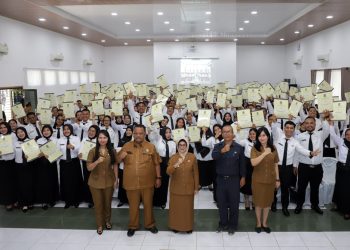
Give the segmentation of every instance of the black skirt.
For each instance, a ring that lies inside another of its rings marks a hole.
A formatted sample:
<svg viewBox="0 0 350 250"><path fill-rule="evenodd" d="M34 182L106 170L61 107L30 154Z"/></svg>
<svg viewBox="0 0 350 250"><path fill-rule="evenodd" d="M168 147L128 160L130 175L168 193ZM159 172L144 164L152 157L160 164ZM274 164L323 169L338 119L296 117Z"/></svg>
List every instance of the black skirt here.
<svg viewBox="0 0 350 250"><path fill-rule="evenodd" d="M77 205L82 200L81 196L81 192L83 183L82 175L79 158L74 158L70 161L60 160L60 168L61 186L60 184L61 189L61 193L63 200L68 205Z"/></svg>
<svg viewBox="0 0 350 250"><path fill-rule="evenodd" d="M56 191L58 179L52 179L54 178L53 174L54 170L57 174L57 165L56 162L50 163L44 156L36 160L37 165L35 169L35 202L38 203L52 204L56 201L57 189Z"/></svg>
<svg viewBox="0 0 350 250"><path fill-rule="evenodd" d="M250 158L245 157L245 159L246 167L245 165L246 170L245 185L240 189L241 193L245 194L246 195L252 195L252 187L251 189L252 178L253 168L251 164Z"/></svg>
<svg viewBox="0 0 350 250"><path fill-rule="evenodd" d="M215 161L212 160L208 161L202 161L198 160L199 179L200 185L201 186L208 186L212 184L213 182L215 167Z"/></svg>
<svg viewBox="0 0 350 250"><path fill-rule="evenodd" d="M128 203L128 199L127 196L126 191L123 187L123 171L124 173L123 169L118 168L118 177L119 181L118 190L118 198L121 204L122 203Z"/></svg>
<svg viewBox="0 0 350 250"><path fill-rule="evenodd" d="M159 188L155 188L154 192L153 201L153 205L158 207L165 206L167 202L168 193L169 177L166 172L167 166L167 162L168 162L165 157L162 157L162 161L160 165L160 170L162 178L161 181L161 185Z"/></svg>
<svg viewBox="0 0 350 250"><path fill-rule="evenodd" d="M14 160L4 161L6 160L1 160L0 163L0 204L3 205L9 205L14 204L17 200L17 192L16 169Z"/></svg>
<svg viewBox="0 0 350 250"><path fill-rule="evenodd" d="M35 196L35 175L36 167L33 163L36 161L24 164L22 163L16 163L17 176L18 194L18 201L20 206L27 206L32 205L34 204Z"/></svg>
<svg viewBox="0 0 350 250"><path fill-rule="evenodd" d="M82 187L82 200L84 201L92 204L93 202L92 197L89 186L88 187L88 182L90 175L90 171L88 171L86 161L82 160L81 162L82 162L83 182Z"/></svg>
<svg viewBox="0 0 350 250"><path fill-rule="evenodd" d="M337 207L342 213L346 214L350 214L350 191L349 193L350 187L350 166L341 166L338 162L337 166L336 175L336 179L333 197L333 201L337 206Z"/></svg>

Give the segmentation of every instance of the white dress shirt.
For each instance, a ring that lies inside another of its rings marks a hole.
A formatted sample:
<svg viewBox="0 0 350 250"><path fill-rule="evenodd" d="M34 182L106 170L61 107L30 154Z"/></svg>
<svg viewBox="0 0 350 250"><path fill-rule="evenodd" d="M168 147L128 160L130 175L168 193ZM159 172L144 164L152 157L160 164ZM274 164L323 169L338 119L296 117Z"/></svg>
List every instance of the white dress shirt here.
<svg viewBox="0 0 350 250"><path fill-rule="evenodd" d="M22 144L25 142L31 140L29 139L28 138L23 141L18 141L18 140L14 143L15 149L15 162L19 164L23 163L23 156L22 152L23 152L21 145Z"/></svg>
<svg viewBox="0 0 350 250"><path fill-rule="evenodd" d="M334 142L338 147L339 154L338 161L345 164L346 162L347 156L349 152L349 148L345 145L344 139L340 138L336 133L335 131L335 127L334 126L330 126L330 135L332 139Z"/></svg>
<svg viewBox="0 0 350 250"><path fill-rule="evenodd" d="M36 125L30 123L29 124L25 126L25 128L28 134L28 136L30 139L34 139L38 136L42 136L41 135L40 129L37 123ZM36 128L38 129L39 133L38 135Z"/></svg>
<svg viewBox="0 0 350 250"><path fill-rule="evenodd" d="M69 137L70 143L70 144L74 145L74 149L71 149L71 158L77 158L78 156L79 150L81 145L80 138L72 135ZM57 144L59 148L63 155L62 156L60 159L62 160L66 160L66 155L67 141L67 137L63 137L57 140Z"/></svg>
<svg viewBox="0 0 350 250"><path fill-rule="evenodd" d="M140 113L135 111L134 106L135 106L133 101L130 98L127 102L128 109L133 121L138 124L140 124L140 116L142 116L142 125L144 125L146 124L146 120L145 120L144 116L146 116L150 113L148 112L146 112L141 115Z"/></svg>
<svg viewBox="0 0 350 250"><path fill-rule="evenodd" d="M15 144L17 141L18 140L16 135L13 133L11 133L12 141L13 153L8 154L4 155L0 155L0 160L2 160L7 161L15 159ZM0 139L2 136L3 135L0 135Z"/></svg>
<svg viewBox="0 0 350 250"><path fill-rule="evenodd" d="M244 146L244 153L245 157L250 158L251 156L251 150L254 145L254 142L249 141L248 139L244 139L244 140L239 141L239 143L243 148Z"/></svg>
<svg viewBox="0 0 350 250"><path fill-rule="evenodd" d="M86 137L88 137L88 131L91 125L93 125L93 124L91 120L86 120L88 121L80 121L79 125L78 123L76 123L72 124L74 133L79 139L79 141L81 137L81 133L83 133L83 138Z"/></svg>

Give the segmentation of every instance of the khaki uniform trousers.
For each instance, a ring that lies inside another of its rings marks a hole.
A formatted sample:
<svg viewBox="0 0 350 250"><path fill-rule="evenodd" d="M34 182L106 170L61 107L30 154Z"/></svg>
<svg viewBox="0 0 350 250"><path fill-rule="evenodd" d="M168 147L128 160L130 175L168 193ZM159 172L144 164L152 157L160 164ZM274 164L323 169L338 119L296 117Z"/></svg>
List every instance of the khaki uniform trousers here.
<svg viewBox="0 0 350 250"><path fill-rule="evenodd" d="M155 224L154 216L153 211L153 199L154 187L142 189L134 190L126 190L129 203L129 224L128 228L131 229L138 229L139 227L139 208L141 201L142 201L144 208L144 227L147 228L151 228L156 225Z"/></svg>
<svg viewBox="0 0 350 250"><path fill-rule="evenodd" d="M113 186L101 189L94 188L90 186L90 188L89 186L91 192L94 204L96 221L98 227L103 226L107 223L111 223L111 205L114 188Z"/></svg>

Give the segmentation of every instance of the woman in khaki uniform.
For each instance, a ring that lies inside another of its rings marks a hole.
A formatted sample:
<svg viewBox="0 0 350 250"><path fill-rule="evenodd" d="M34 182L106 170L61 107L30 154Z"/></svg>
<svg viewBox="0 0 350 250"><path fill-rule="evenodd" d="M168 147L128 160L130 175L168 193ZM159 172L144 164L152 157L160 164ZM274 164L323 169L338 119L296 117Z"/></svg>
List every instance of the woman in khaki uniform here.
<svg viewBox="0 0 350 250"><path fill-rule="evenodd" d="M185 139L181 139L177 144L178 152L170 158L167 169L167 174L170 175L170 190L169 213L169 226L176 234L178 231L191 233L193 229L194 219L194 195L198 192L199 186L199 175L198 171L197 160L194 154L188 152L188 143Z"/></svg>
<svg viewBox="0 0 350 250"><path fill-rule="evenodd" d="M265 127L261 127L257 132L257 140L254 146L251 151L251 163L253 167L252 181L252 185L253 201L255 205L256 223L256 232L259 233L263 230L270 234L271 230L267 225L267 221L270 207L274 199L274 192L275 188L278 188L280 184L279 180L278 163L279 161L277 151L272 143L271 143L269 131ZM261 212L263 212L263 218L261 222Z"/></svg>
<svg viewBox="0 0 350 250"><path fill-rule="evenodd" d="M108 132L105 130L101 130L98 134L95 148L91 149L88 155L87 166L88 170L91 172L88 183L92 196L95 207L95 212L97 227L97 233L102 234L104 225L107 230L112 229L111 218L111 203L114 190L118 184L118 167L116 157L116 153L112 145Z"/></svg>

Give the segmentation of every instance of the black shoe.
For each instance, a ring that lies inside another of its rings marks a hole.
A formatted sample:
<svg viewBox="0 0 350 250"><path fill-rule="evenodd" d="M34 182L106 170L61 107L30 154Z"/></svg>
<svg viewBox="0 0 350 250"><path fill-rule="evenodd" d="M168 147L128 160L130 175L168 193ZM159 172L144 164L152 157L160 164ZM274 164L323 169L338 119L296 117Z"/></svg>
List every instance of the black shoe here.
<svg viewBox="0 0 350 250"><path fill-rule="evenodd" d="M156 226L154 226L150 228L146 228L146 230L152 232L150 233L157 234L158 232L158 230Z"/></svg>
<svg viewBox="0 0 350 250"><path fill-rule="evenodd" d="M117 207L120 207L124 205L124 203L120 202L117 204Z"/></svg>
<svg viewBox="0 0 350 250"><path fill-rule="evenodd" d="M272 212L276 212L277 211L276 204L272 204L271 209Z"/></svg>
<svg viewBox="0 0 350 250"><path fill-rule="evenodd" d="M164 209L165 209L166 205L161 205L161 208Z"/></svg>
<svg viewBox="0 0 350 250"><path fill-rule="evenodd" d="M317 213L321 215L323 214L323 211L318 207L320 206L311 206L312 209Z"/></svg>
<svg viewBox="0 0 350 250"><path fill-rule="evenodd" d="M93 208L94 206L94 204L93 203L89 203L88 206L88 208Z"/></svg>
<svg viewBox="0 0 350 250"><path fill-rule="evenodd" d="M135 231L135 229L128 229L127 234L128 237L132 237L134 235Z"/></svg>
<svg viewBox="0 0 350 250"><path fill-rule="evenodd" d="M112 224L110 223L106 223L105 227L107 231L108 230L111 230L112 228Z"/></svg>
<svg viewBox="0 0 350 250"><path fill-rule="evenodd" d="M250 207L245 207L246 212L247 211L250 211Z"/></svg>
<svg viewBox="0 0 350 250"><path fill-rule="evenodd" d="M7 206L6 209L6 211L12 211L13 210L13 206Z"/></svg>
<svg viewBox="0 0 350 250"><path fill-rule="evenodd" d="M70 206L71 205L65 204L64 209L68 209Z"/></svg>
<svg viewBox="0 0 350 250"><path fill-rule="evenodd" d="M188 234L192 234L192 230L188 231L185 232Z"/></svg>
<svg viewBox="0 0 350 250"><path fill-rule="evenodd" d="M79 207L79 203L73 205L75 206L73 207L78 208Z"/></svg>
<svg viewBox="0 0 350 250"><path fill-rule="evenodd" d="M34 208L34 206L32 205L30 205L28 206L29 210L33 210Z"/></svg>
<svg viewBox="0 0 350 250"><path fill-rule="evenodd" d="M230 235L232 235L236 232L232 229L228 229L228 234Z"/></svg>
<svg viewBox="0 0 350 250"><path fill-rule="evenodd" d="M42 206L43 211L44 210L47 210L48 209L48 205L46 204Z"/></svg>
<svg viewBox="0 0 350 250"><path fill-rule="evenodd" d="M282 211L285 216L288 217L290 216L290 214L287 208L283 208Z"/></svg>
<svg viewBox="0 0 350 250"><path fill-rule="evenodd" d="M301 206L297 206L294 211L295 214L300 214L302 211L302 207Z"/></svg>
<svg viewBox="0 0 350 250"><path fill-rule="evenodd" d="M22 208L22 212L24 213L28 212L29 208L28 210L28 206L27 208L26 206Z"/></svg>
<svg viewBox="0 0 350 250"><path fill-rule="evenodd" d="M177 230L171 230L176 234L180 231Z"/></svg>
<svg viewBox="0 0 350 250"><path fill-rule="evenodd" d="M257 233L261 233L262 229L261 227L255 227L256 234Z"/></svg>
<svg viewBox="0 0 350 250"><path fill-rule="evenodd" d="M262 225L262 228L265 232L269 234L270 232L271 234L271 229L268 227L263 227Z"/></svg>
<svg viewBox="0 0 350 250"><path fill-rule="evenodd" d="M217 230L215 231L218 233L222 232L226 230L227 230L227 226L218 226Z"/></svg>

